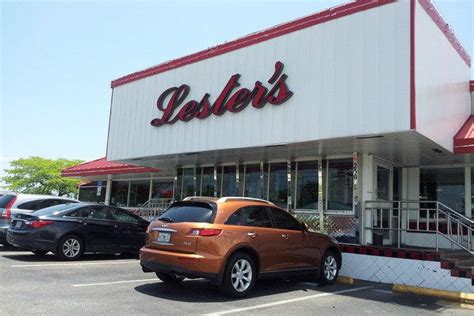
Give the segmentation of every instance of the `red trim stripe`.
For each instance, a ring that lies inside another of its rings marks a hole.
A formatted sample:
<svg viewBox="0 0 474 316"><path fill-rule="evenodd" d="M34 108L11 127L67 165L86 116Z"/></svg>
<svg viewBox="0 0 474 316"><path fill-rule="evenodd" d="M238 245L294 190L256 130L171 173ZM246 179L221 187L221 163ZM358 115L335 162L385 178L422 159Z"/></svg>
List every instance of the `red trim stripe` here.
<svg viewBox="0 0 474 316"><path fill-rule="evenodd" d="M203 60L220 55L242 48L253 45L306 28L329 21L384 5L396 1L394 0L356 0L356 1L322 11L290 22L284 23L268 29L248 35L232 41L186 56L157 65L147 69L130 74L112 81L111 86L112 88L141 79Z"/></svg>
<svg viewBox="0 0 474 316"><path fill-rule="evenodd" d="M470 86L470 92L474 92L474 80L471 80L469 84Z"/></svg>
<svg viewBox="0 0 474 316"><path fill-rule="evenodd" d="M410 0L410 129L416 129L416 96L415 75L415 11L416 5L415 0Z"/></svg>
<svg viewBox="0 0 474 316"><path fill-rule="evenodd" d="M449 25L444 19L440 13L434 5L431 0L419 0L420 5L426 12L441 31L446 37L453 47L461 57L468 66L471 66L471 58L468 52L464 48Z"/></svg>

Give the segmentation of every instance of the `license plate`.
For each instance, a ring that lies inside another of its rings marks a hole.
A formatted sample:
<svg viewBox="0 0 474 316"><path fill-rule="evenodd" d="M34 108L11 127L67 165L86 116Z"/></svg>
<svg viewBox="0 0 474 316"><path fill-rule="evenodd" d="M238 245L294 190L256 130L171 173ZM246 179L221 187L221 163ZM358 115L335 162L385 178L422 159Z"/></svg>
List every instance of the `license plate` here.
<svg viewBox="0 0 474 316"><path fill-rule="evenodd" d="M170 242L171 234L172 233L164 232L159 232L157 239L157 242L162 243L168 243Z"/></svg>
<svg viewBox="0 0 474 316"><path fill-rule="evenodd" d="M15 226L13 227L17 228L21 228L22 224L22 222L20 221L16 221Z"/></svg>

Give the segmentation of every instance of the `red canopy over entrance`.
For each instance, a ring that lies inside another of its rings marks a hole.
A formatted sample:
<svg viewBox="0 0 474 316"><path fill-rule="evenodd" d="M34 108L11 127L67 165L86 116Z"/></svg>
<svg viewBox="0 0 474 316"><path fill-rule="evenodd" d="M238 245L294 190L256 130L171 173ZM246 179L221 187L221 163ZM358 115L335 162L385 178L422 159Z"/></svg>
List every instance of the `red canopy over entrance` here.
<svg viewBox="0 0 474 316"><path fill-rule="evenodd" d="M156 172L160 171L159 169L146 167L136 166L123 163L113 162L107 161L105 157L99 159L88 162L83 163L72 167L66 168L62 170L61 175L67 177L81 177L101 175L123 174L132 173L145 173Z"/></svg>
<svg viewBox="0 0 474 316"><path fill-rule="evenodd" d="M474 115L471 115L467 120L462 127L454 137L454 154L461 154L474 153Z"/></svg>

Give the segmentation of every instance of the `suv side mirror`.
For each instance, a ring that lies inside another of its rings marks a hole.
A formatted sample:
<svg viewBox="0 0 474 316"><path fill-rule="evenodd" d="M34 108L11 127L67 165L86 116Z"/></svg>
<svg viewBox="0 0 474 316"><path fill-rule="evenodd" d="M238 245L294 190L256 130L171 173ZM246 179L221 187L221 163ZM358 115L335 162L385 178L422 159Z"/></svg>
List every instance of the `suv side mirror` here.
<svg viewBox="0 0 474 316"><path fill-rule="evenodd" d="M303 223L302 221L301 226L302 231L308 231L309 229L308 225L304 222Z"/></svg>

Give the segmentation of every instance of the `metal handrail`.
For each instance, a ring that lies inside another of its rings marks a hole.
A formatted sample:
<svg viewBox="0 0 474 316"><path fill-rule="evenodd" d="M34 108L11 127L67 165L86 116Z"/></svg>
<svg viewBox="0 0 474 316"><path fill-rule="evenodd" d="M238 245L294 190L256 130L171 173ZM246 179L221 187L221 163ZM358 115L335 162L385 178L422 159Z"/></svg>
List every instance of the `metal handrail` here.
<svg viewBox="0 0 474 316"><path fill-rule="evenodd" d="M136 214L149 221L151 221L160 215L167 210L174 200L170 198L153 198L145 202L139 209L132 211Z"/></svg>
<svg viewBox="0 0 474 316"><path fill-rule="evenodd" d="M367 229L381 231L397 231L397 246L400 247L401 241L401 232L413 232L436 233L436 250L439 250L439 236L446 238L451 244L451 248L455 245L473 254L474 252L472 239L474 227L474 221L450 208L444 204L437 201L422 201L408 200L398 201L394 200L388 201L377 200L364 202L365 210L370 212L371 220L371 225L364 227ZM388 212L388 227L384 227L384 210ZM446 224L446 229L441 229L440 223ZM393 220L397 221L394 229L393 225ZM415 227L410 224L415 223Z"/></svg>

